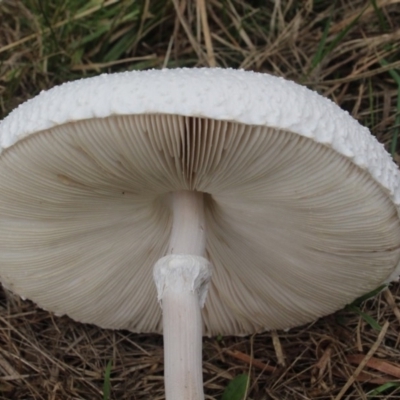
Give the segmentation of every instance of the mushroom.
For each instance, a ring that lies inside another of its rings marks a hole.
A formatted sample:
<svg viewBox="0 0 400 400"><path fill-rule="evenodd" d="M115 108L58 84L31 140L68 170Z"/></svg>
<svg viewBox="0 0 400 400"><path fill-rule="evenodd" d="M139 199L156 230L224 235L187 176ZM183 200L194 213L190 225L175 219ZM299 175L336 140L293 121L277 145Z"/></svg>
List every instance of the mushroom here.
<svg viewBox="0 0 400 400"><path fill-rule="evenodd" d="M176 69L104 75L61 85L39 95L12 112L0 125L0 277L4 287L59 315L66 314L76 320L106 328L164 333L166 398L171 400L204 399L201 358L202 335L243 335L268 330L294 327L333 312L365 293L396 278L400 273L400 204L399 171L380 143L367 130L334 103L298 84L265 74L223 69Z"/></svg>

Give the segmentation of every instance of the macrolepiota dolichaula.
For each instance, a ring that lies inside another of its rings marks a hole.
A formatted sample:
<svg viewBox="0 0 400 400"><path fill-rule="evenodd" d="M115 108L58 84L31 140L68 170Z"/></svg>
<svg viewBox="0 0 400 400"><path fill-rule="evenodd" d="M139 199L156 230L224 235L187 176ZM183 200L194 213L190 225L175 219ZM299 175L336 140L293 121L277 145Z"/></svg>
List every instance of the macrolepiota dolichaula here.
<svg viewBox="0 0 400 400"><path fill-rule="evenodd" d="M400 240L400 182L398 168L370 132L332 102L298 84L265 74L224 69L178 69L112 74L67 83L40 94L11 113L0 125L0 278L6 288L59 315L66 314L76 320L106 328L163 333L165 352L165 383L167 400L204 399L202 376L202 335L244 335L271 329L283 329L303 324L339 309L361 295L399 276Z"/></svg>

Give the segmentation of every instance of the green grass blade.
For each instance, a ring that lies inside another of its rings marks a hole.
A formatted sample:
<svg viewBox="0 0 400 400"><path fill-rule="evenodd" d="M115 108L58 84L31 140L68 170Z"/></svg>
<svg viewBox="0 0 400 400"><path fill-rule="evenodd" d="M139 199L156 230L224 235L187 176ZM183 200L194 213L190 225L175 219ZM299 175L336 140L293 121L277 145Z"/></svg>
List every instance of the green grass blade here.
<svg viewBox="0 0 400 400"><path fill-rule="evenodd" d="M103 400L108 400L110 399L111 389L111 385L110 378L112 366L112 361L110 360L107 364L105 371L104 377L103 390Z"/></svg>
<svg viewBox="0 0 400 400"><path fill-rule="evenodd" d="M384 384L367 393L368 397L369 400L374 398L374 396L379 395L391 389L395 389L400 388L400 383L396 382L388 382Z"/></svg>
<svg viewBox="0 0 400 400"><path fill-rule="evenodd" d="M324 32L319 45L316 53L312 61L310 69L308 73L309 74L321 63L323 59L337 47L350 30L354 27L365 11L368 7L364 7L362 11L344 28L339 32L329 45L325 48L326 41L330 26L332 18L332 13L329 18L328 22L325 27ZM335 10L335 4L332 9Z"/></svg>
<svg viewBox="0 0 400 400"><path fill-rule="evenodd" d="M365 322L366 322L374 329L380 332L382 328L376 320L366 313L361 310L359 306L365 301L376 296L380 292L388 286L382 285L370 292L354 300L351 304L347 305L344 309L345 311L352 312L358 315L363 318ZM339 323L344 324L341 320Z"/></svg>
<svg viewBox="0 0 400 400"><path fill-rule="evenodd" d="M85 45L91 42L94 42L105 33L110 30L110 24L103 24L105 25L101 26L95 31L82 37L78 42L71 43L71 48L74 49Z"/></svg>
<svg viewBox="0 0 400 400"><path fill-rule="evenodd" d="M388 27L386 19L383 12L382 11L378 6L376 0L370 0L371 3L377 16L379 25L382 32L386 32Z"/></svg>
<svg viewBox="0 0 400 400"><path fill-rule="evenodd" d="M324 57L332 51L342 40L358 21L365 11L367 9L365 8L344 28L344 29L338 33L338 34L330 44L327 48L324 53Z"/></svg>
<svg viewBox="0 0 400 400"><path fill-rule="evenodd" d="M364 319L364 321L368 323L372 328L378 331L381 331L382 328L376 320L369 315L360 310L360 308L356 306L352 305L349 305L345 307L346 312L347 311L350 311L355 313L357 314Z"/></svg>
<svg viewBox="0 0 400 400"><path fill-rule="evenodd" d="M312 59L311 66L309 72L310 73L314 70L317 65L321 62L324 56L324 50L325 46L332 20L332 16L333 12L332 11L325 25L322 37L318 45L317 50L313 58Z"/></svg>
<svg viewBox="0 0 400 400"><path fill-rule="evenodd" d="M387 287L387 285L382 285L372 291L364 295L359 297L352 302L351 305L355 306L359 306L365 301L376 296L379 293Z"/></svg>
<svg viewBox="0 0 400 400"><path fill-rule="evenodd" d="M232 380L230 382L227 386L224 392L221 400L244 400L249 380L248 374L242 374L237 376Z"/></svg>
<svg viewBox="0 0 400 400"><path fill-rule="evenodd" d="M44 21L46 26L49 30L50 36L51 37L53 42L59 51L63 50L62 49L62 45L61 47L60 44L57 38L57 36L53 28L53 25L49 17L41 0L39 0L38 3L37 2L42 17Z"/></svg>

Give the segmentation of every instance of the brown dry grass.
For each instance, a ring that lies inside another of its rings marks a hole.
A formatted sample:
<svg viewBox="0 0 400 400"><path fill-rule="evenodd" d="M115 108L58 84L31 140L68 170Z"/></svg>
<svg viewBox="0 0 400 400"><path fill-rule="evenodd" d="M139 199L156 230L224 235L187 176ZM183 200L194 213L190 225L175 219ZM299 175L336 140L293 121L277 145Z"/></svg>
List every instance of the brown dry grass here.
<svg viewBox="0 0 400 400"><path fill-rule="evenodd" d="M94 1L84 9L82 0L60 2L3 0L0 4L0 115L5 116L12 108L40 91L63 81L110 71L168 66L229 66L273 73L301 82L333 99L369 128L389 149L399 129L400 81L396 82L396 69L400 70L400 0L337 0L334 5L328 0L277 0L273 1L211 0L144 0L137 2L129 0ZM204 339L204 366L205 388L208 399L219 399L229 380L241 373L250 373L251 381L247 399L333 399L400 399L400 285L394 283L389 289L363 305L363 311L381 325L382 331L373 330L363 317L348 311L341 311L309 325L288 332L266 333L244 338ZM58 318L12 295L0 292L0 399L102 399L102 389L106 364L112 360L112 399L163 399L163 370L162 337L109 331L76 323L67 318ZM398 382L380 394L367 394L385 384Z"/></svg>

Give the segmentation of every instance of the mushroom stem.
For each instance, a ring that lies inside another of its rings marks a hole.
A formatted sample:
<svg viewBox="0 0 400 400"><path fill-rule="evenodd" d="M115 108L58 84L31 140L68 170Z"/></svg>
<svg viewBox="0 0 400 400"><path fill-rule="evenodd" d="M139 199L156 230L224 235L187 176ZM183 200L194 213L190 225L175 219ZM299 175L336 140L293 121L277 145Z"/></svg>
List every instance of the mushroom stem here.
<svg viewBox="0 0 400 400"><path fill-rule="evenodd" d="M170 255L159 259L154 268L154 276L163 312L164 357L165 379L165 391L167 400L203 400L202 355L202 327L201 308L205 300L208 283L211 275L208 261L204 257L183 255Z"/></svg>
<svg viewBox="0 0 400 400"><path fill-rule="evenodd" d="M179 191L171 193L173 217L173 222L168 254L187 254L200 256L204 256L205 246L205 227L204 204L204 194L200 192L190 191Z"/></svg>
<svg viewBox="0 0 400 400"><path fill-rule="evenodd" d="M205 249L203 194L194 192L178 192L172 194L173 222L169 250L170 254L160 259L154 266L154 277L163 313L164 352L165 376L165 391L167 400L204 400L202 369L202 324L201 309L204 304L211 275L210 263L203 256Z"/></svg>

